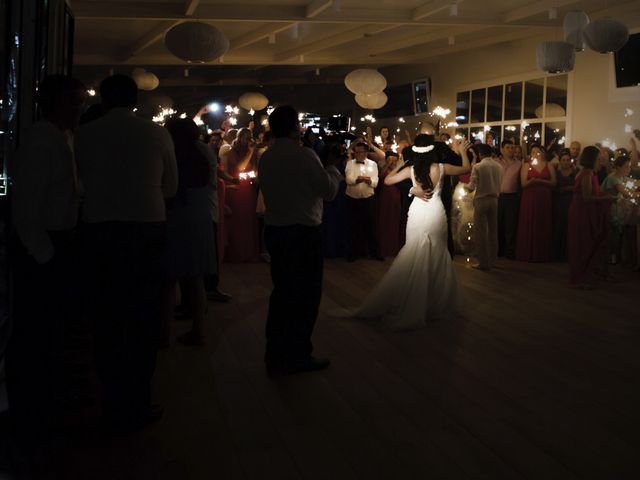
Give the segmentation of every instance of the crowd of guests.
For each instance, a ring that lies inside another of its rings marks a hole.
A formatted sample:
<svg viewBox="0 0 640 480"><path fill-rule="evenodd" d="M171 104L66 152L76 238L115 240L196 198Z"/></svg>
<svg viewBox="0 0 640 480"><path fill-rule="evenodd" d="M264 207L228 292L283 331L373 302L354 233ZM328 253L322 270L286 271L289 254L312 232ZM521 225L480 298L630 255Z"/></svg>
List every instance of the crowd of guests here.
<svg viewBox="0 0 640 480"><path fill-rule="evenodd" d="M17 441L28 449L42 444L64 401L61 350L69 323L81 318L91 321L96 370L101 383L103 418L110 429L137 429L160 418L161 410L152 404L150 387L158 348L169 345L177 303L192 322L190 330L177 339L187 345L203 345L207 300L226 302L232 298L218 288L223 262L270 261L274 286L267 325L267 364L278 369L283 358L298 371L324 368L328 363L311 359L309 339L316 318L322 279L322 257L344 257L349 263L365 256L380 262L402 249L409 206L415 194L428 199L429 191L416 192L410 181L386 186L385 177L412 165L412 138L395 139L384 126L375 138L369 128L366 135L332 134L311 129L299 133L296 111L282 107L274 112L275 131L257 131L253 128L215 130L205 137L192 119L172 119L163 127L134 116L138 88L132 78L114 74L100 85L101 102L83 114L86 88L71 76L49 76L40 85L37 98L43 119L35 123L24 140L11 172L14 180L12 255L15 287L14 326L6 358L6 377ZM590 146L583 150L577 142L552 154L537 143L527 148L505 139L499 147L479 142L468 151L473 160L470 175L445 179L442 196L448 216L452 210L452 191L458 180L473 196L477 269L493 269L498 255L531 263L569 259L572 284L591 289L598 278L608 278L606 263L624 258L637 263L637 183L630 175L638 166L638 153L634 139L629 150L617 149L612 162L606 149ZM460 158L446 134L427 139L441 163L459 164ZM307 331L292 339L282 335L293 303L307 322ZM449 249L455 253L454 236L450 231Z"/></svg>
<svg viewBox="0 0 640 480"><path fill-rule="evenodd" d="M457 184L473 194L467 203L472 210L469 215L473 222L472 247L463 246L462 234L453 228L451 251L477 257L476 268L486 270L494 266L496 256L527 262L570 261L585 244L584 236L572 241L571 230L576 221L575 206L586 194L580 187L590 171L596 180L592 199L608 205L602 209L608 216L601 226L606 232L606 255L600 257L605 264L623 261L637 267L637 235L638 211L634 203L638 193L638 152L635 139L630 140L630 149L609 150L599 146L584 148L575 140L567 149L554 144L548 149L537 143L518 145L512 137L495 146L493 138L487 138L488 143L475 142L468 154L474 159L472 173L448 180L451 190ZM396 141L385 126L375 138L369 129L366 135L329 135L309 129L304 133L303 144L324 159L331 155L338 157L335 165L345 178L335 199L325 203L323 220L325 257L342 257L351 263L361 256L383 261L385 257L394 256L403 245L407 211L412 199L408 184L385 185L384 178L399 162L407 166L411 164L411 137ZM246 182L254 185L253 194L247 189L248 209L231 209L230 216L239 215L234 221L245 225L256 220L253 210L259 190L259 179L253 178ZM256 242L255 228L238 227L235 232L231 227L227 233L229 246L236 242ZM441 150L451 144L451 137L445 133L432 140ZM591 289L594 280L576 281L572 283ZM250 257L225 257L230 261L249 261ZM441 155L444 162L456 163L454 158ZM594 165L587 166L595 151ZM455 211L455 200L447 208ZM578 231L588 227L584 224L579 224ZM464 236L472 236L466 228ZM249 249L255 253L259 247Z"/></svg>
<svg viewBox="0 0 640 480"><path fill-rule="evenodd" d="M225 181L236 186L237 178L220 171L215 151L201 140L201 132L192 119L171 119L164 127L134 115L138 90L132 78L118 74L105 79L100 86L101 103L84 110L86 87L72 76L52 75L40 82L37 103L42 117L28 131L10 168L13 182L11 255L14 291L12 328L5 359L6 382L16 457L27 465L38 465L48 451L65 408L76 403L66 376L72 369L86 371L80 351L93 356L101 394L102 426L111 432L126 432L144 427L160 418L163 410L152 402L151 385L158 350L171 342L170 328L179 298L185 315L192 319L191 329L177 340L190 346L204 343L203 326L207 300L227 302L232 298L218 289L222 248L220 223L224 220ZM232 143L228 158L231 173L241 170L248 149L243 141ZM83 341L73 346L75 354L68 356L69 340L79 332L89 332L93 342Z"/></svg>

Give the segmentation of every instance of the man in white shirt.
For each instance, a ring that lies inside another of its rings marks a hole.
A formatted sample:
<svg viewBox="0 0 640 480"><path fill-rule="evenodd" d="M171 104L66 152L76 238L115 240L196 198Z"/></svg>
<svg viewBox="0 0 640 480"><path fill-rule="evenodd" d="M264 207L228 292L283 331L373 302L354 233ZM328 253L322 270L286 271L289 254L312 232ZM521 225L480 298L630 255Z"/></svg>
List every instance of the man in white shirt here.
<svg viewBox="0 0 640 480"><path fill-rule="evenodd" d="M275 109L269 117L269 125L275 140L262 157L259 166L259 176L265 204L265 225L264 238L271 260L270 264L273 289L270 299L266 330L267 341L265 359L267 370L270 374L303 372L326 368L330 362L325 359L313 358L311 337L317 316L322 291L323 251L321 226L324 200L332 200L336 195L342 178L335 166L330 165L325 168L314 151L299 145L300 131L297 112L291 106L282 106Z"/></svg>
<svg viewBox="0 0 640 480"><path fill-rule="evenodd" d="M12 240L11 262L13 269L13 300L12 331L6 358L6 372L10 411L17 435L16 447L28 449L26 454L41 441L46 441L51 424L59 415L57 408L62 397L61 388L62 366L60 362L64 327L72 311L73 304L78 303L77 280L74 270L76 251L74 237L79 203L75 162L69 142L71 132L77 125L84 106L86 87L76 79L61 75L51 75L40 83L37 98L42 119L34 124L21 140L17 156L11 166L13 177L12 201L14 234Z"/></svg>
<svg viewBox="0 0 640 480"><path fill-rule="evenodd" d="M371 257L381 261L385 259L379 255L376 233L375 202L375 189L378 183L378 168L376 162L367 158L369 147L364 142L359 142L352 145L352 150L355 158L347 162L345 169L347 203L349 211L348 224L350 240L348 246L347 261L354 261L359 249L358 243L363 241Z"/></svg>
<svg viewBox="0 0 640 480"><path fill-rule="evenodd" d="M100 93L107 112L104 116L79 128L76 135L75 148L79 171L85 190L83 217L86 225L85 238L89 266L93 269L91 309L94 317L97 370L102 384L103 414L110 427L127 430L139 428L158 418L160 412L151 409L150 384L154 372L160 325L160 308L165 296L161 263L165 247L165 199L175 196L177 188L177 169L174 148L169 132L150 121L137 118L133 112L137 99L137 86L130 77L115 74L101 82Z"/></svg>
<svg viewBox="0 0 640 480"><path fill-rule="evenodd" d="M492 150L490 146L485 144L475 145L481 161L473 166L470 182L467 187L470 190L476 190L473 202L474 208L474 234L478 263L473 267L482 270L488 270L495 266L498 250L498 199L500 192L503 173L503 168L499 162L492 157Z"/></svg>

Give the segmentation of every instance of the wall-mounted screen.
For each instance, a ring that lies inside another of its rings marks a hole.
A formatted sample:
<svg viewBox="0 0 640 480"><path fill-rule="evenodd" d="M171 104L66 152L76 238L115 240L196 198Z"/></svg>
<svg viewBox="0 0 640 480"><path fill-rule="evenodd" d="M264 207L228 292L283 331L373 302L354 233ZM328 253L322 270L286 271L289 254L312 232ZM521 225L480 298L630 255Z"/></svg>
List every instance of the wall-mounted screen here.
<svg viewBox="0 0 640 480"><path fill-rule="evenodd" d="M431 90L431 86L430 79L426 79L413 82L414 110L415 115L421 114L428 113L429 109Z"/></svg>
<svg viewBox="0 0 640 480"><path fill-rule="evenodd" d="M640 33L636 33L629 36L629 40L624 47L615 53L615 62L616 84L617 88L640 86Z"/></svg>

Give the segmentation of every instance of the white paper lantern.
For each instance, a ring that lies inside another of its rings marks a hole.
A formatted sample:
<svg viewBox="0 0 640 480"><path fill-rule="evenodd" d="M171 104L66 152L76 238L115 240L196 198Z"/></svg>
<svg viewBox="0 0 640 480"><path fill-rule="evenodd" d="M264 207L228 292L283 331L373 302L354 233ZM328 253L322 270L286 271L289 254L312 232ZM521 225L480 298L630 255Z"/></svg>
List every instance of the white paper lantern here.
<svg viewBox="0 0 640 480"><path fill-rule="evenodd" d="M354 94L373 95L381 92L386 88L387 84L385 77L376 70L372 69L358 69L349 73L345 78L344 82L346 87Z"/></svg>
<svg viewBox="0 0 640 480"><path fill-rule="evenodd" d="M203 63L213 61L226 53L229 48L229 41L226 37L219 29L212 25L200 22L184 22L173 27L166 34L164 39L165 45L171 53L182 60L192 63Z"/></svg>
<svg viewBox="0 0 640 480"><path fill-rule="evenodd" d="M562 117L566 116L566 112L564 108L560 105L555 103L548 103L545 105L541 105L535 109L535 114L537 118L541 118L545 117L549 118L554 117ZM546 124L549 128L556 129L563 129L565 126L564 122L546 122ZM544 108L546 105L546 111Z"/></svg>
<svg viewBox="0 0 640 480"><path fill-rule="evenodd" d="M133 78L140 90L150 91L156 89L159 85L159 81L158 77L154 74L150 72L144 72L140 73Z"/></svg>
<svg viewBox="0 0 640 480"><path fill-rule="evenodd" d="M627 42L629 37L629 33L627 27L623 24L609 17L604 17L595 20L587 25L584 30L584 40L588 47L597 52L602 53L608 53L617 51L623 47Z"/></svg>
<svg viewBox="0 0 640 480"><path fill-rule="evenodd" d="M149 91L153 90L158 87L159 83L159 79L154 73L148 72L142 68L135 68L132 72L132 77L135 82L140 90L144 90Z"/></svg>
<svg viewBox="0 0 640 480"><path fill-rule="evenodd" d="M537 48L536 56L538 68L549 73L558 73L571 71L575 63L575 52L572 44L565 42L546 41L539 44Z"/></svg>
<svg viewBox="0 0 640 480"><path fill-rule="evenodd" d="M135 80L137 76L138 76L146 72L146 70L142 68L138 67L132 71L132 78Z"/></svg>
<svg viewBox="0 0 640 480"><path fill-rule="evenodd" d="M568 11L564 18L563 24L564 38L566 42L572 44L575 51L579 52L584 50L585 46L583 35L584 29L589 23L589 16L583 11Z"/></svg>
<svg viewBox="0 0 640 480"><path fill-rule="evenodd" d="M387 95L383 91L372 95L360 94L355 95L355 99L356 103L361 107L365 109L380 109L386 104L388 99Z"/></svg>
<svg viewBox="0 0 640 480"><path fill-rule="evenodd" d="M262 110L268 106L269 102L268 98L261 93L257 92L248 92L240 96L238 102L241 107L247 110L251 110L258 111Z"/></svg>

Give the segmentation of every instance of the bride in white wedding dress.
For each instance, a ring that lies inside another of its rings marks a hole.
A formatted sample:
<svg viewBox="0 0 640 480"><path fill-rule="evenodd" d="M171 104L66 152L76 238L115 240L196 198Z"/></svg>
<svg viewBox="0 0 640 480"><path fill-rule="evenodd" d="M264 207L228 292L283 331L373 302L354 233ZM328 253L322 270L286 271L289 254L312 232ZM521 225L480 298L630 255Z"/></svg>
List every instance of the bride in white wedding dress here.
<svg viewBox="0 0 640 480"><path fill-rule="evenodd" d="M410 178L413 184L412 191L417 195L409 208L406 232L406 242L385 275L359 308L352 312L351 316L362 318L381 318L386 325L395 330L418 328L425 325L428 320L446 317L461 309L462 291L447 246L447 223L444 206L440 197L444 175L462 175L471 169L467 154L468 142L456 142L455 148L462 158L462 166L438 163L431 137L419 134L415 141L413 166L400 170L402 163L385 178L385 185L391 185Z"/></svg>

